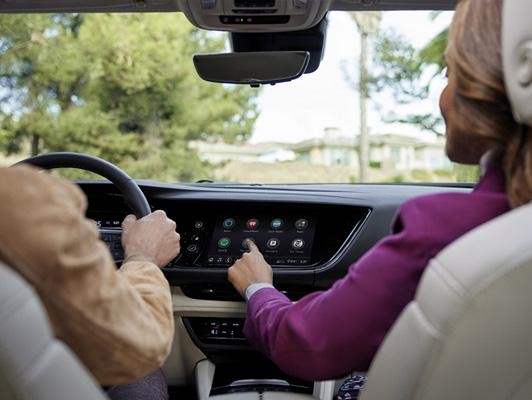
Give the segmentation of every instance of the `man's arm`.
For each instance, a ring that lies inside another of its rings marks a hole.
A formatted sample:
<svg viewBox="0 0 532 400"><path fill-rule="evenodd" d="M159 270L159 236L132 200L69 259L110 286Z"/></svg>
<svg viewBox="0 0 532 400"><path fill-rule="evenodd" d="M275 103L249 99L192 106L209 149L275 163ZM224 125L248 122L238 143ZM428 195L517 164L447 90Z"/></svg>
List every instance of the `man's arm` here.
<svg viewBox="0 0 532 400"><path fill-rule="evenodd" d="M105 244L99 240L97 228L93 222L85 218L86 199L77 187L63 180L27 167L16 167L0 170L0 219L2 223L0 230L0 258L14 268L34 286L44 304L56 335L69 346L102 384L108 385L129 382L150 372L162 364L169 352L174 332L171 296L168 284L158 266L146 259L127 262L117 271L113 260Z"/></svg>

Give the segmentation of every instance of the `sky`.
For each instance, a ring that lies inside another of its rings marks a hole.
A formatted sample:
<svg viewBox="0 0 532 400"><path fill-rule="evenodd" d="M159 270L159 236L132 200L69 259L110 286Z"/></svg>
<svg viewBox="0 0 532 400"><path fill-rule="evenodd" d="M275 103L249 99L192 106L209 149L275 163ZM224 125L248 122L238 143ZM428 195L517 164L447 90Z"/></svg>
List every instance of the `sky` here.
<svg viewBox="0 0 532 400"><path fill-rule="evenodd" d="M354 22L346 12L331 12L329 16L329 25L324 58L318 70L311 74L306 74L295 81L264 87L258 99L260 112L250 143L269 142L295 142L323 136L324 129L328 127L336 127L346 136L354 136L359 132L358 103L358 94L350 88L345 77L345 65L354 65L359 56L359 37ZM435 20L430 20L430 12L414 11L384 12L381 24L381 29L392 29L408 38L415 47L421 47L450 23L452 12L444 12ZM371 102L369 102L368 124L371 134L395 133L429 137L427 133L403 124L386 124L381 121L381 114ZM430 111L438 112L438 97L446 82L442 78L434 84L428 100L410 106L411 112ZM379 96L380 110L398 110L390 96Z"/></svg>

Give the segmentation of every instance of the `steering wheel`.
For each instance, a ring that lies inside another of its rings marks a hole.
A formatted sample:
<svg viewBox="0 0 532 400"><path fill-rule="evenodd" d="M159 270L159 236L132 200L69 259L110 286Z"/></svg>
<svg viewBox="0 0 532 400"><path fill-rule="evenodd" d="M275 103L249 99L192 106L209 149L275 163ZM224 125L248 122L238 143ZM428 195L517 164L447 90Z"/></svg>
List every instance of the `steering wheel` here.
<svg viewBox="0 0 532 400"><path fill-rule="evenodd" d="M148 215L151 211L149 204L144 194L135 181L122 170L113 164L100 158L81 153L67 152L57 152L39 155L25 159L16 164L28 164L45 169L64 168L74 168L89 171L97 174L107 179L119 189L123 196L125 201L138 219Z"/></svg>

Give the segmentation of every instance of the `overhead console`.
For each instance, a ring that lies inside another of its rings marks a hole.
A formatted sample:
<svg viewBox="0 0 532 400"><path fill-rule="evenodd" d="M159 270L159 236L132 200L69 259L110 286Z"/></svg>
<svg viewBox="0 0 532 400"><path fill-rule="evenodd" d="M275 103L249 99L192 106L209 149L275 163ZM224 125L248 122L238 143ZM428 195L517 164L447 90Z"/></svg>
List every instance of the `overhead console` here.
<svg viewBox="0 0 532 400"><path fill-rule="evenodd" d="M190 21L195 25L203 29L214 30L246 32L263 32L305 30L315 25L321 21L326 13L331 2L330 0L319 1L307 0L179 0L180 7Z"/></svg>

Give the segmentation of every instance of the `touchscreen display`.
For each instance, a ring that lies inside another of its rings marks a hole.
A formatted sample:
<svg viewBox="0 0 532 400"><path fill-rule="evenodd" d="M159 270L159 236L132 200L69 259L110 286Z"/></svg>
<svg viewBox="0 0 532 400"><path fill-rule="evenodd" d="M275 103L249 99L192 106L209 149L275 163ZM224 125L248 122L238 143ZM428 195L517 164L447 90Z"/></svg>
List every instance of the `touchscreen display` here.
<svg viewBox="0 0 532 400"><path fill-rule="evenodd" d="M245 243L247 238L253 240L263 254L266 261L272 266L279 265L304 266L311 264L311 258L316 222L315 218L303 215L289 218L277 215L251 215L243 217L227 215L217 220L209 245L204 264L216 266L231 266L247 249Z"/></svg>

